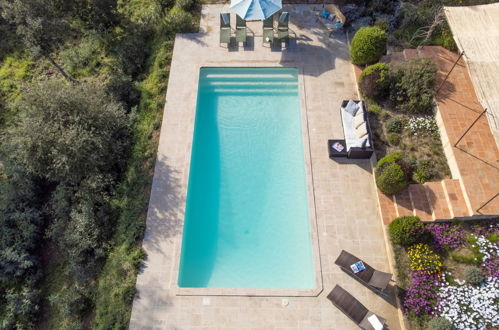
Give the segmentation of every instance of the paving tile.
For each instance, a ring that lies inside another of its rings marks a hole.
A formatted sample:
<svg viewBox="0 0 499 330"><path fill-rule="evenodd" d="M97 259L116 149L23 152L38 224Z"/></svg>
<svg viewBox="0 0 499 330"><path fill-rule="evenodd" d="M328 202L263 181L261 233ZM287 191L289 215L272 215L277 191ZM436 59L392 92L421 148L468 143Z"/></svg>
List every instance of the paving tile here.
<svg viewBox="0 0 499 330"><path fill-rule="evenodd" d="M382 227L377 206L376 190L369 161L333 161L328 158L326 144L327 139L343 137L339 108L341 101L346 98L357 97L353 66L348 61L348 44L341 34L330 40L317 24L313 10L319 10L321 6L298 5L283 8L291 12L291 29L297 36L297 42L287 50L273 51L261 45L261 22L250 22L249 26L256 34L253 50L234 49L230 51L218 45L218 13L228 10L228 5L204 5L201 26L207 33L180 35L176 36L152 191L148 215L146 233L143 245L152 257L145 260L145 267L139 275L137 284L140 294L134 300L130 329L339 329L346 330L358 328L327 300L326 296L336 284L342 285L374 312L388 319L389 329L400 329L397 309L370 293L364 287L339 270L334 261L342 249L353 252L385 270L389 269ZM196 102L195 88L200 66L291 66L301 69L308 134L311 171L307 175L312 176L316 213L317 233L320 255L323 291L318 297L287 297L289 304L283 308L282 297L211 296L208 304L203 304L203 296L177 296L176 271L180 249Z"/></svg>

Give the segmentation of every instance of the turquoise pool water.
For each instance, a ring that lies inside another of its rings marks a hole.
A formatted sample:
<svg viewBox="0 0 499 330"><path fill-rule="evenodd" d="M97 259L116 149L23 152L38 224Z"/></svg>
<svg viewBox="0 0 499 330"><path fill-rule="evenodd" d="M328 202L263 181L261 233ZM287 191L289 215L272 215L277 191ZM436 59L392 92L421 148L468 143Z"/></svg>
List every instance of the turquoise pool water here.
<svg viewBox="0 0 499 330"><path fill-rule="evenodd" d="M305 289L315 289L315 281L311 247L310 230L298 83L298 70L290 68L202 68L200 77L195 124L178 283L180 287Z"/></svg>

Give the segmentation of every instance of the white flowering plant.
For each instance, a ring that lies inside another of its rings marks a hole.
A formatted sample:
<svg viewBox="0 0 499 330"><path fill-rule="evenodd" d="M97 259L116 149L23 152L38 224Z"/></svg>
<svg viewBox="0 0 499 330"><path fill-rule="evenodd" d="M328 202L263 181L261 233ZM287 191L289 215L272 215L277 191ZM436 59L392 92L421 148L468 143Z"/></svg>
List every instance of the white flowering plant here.
<svg viewBox="0 0 499 330"><path fill-rule="evenodd" d="M413 136L417 136L427 134L434 134L438 133L438 127L435 120L433 116L424 116L422 117L411 117L407 122L406 128L409 129Z"/></svg>

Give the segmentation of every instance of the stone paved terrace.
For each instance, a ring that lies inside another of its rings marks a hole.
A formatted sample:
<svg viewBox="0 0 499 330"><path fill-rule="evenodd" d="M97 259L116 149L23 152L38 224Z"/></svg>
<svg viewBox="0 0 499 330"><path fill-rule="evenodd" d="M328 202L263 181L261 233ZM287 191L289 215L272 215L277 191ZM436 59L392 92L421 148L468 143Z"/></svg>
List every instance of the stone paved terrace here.
<svg viewBox="0 0 499 330"><path fill-rule="evenodd" d="M290 5L283 8L291 12L291 28L294 32L289 49L271 49L262 46L261 22L250 23L249 27L255 32L255 40L246 47L227 49L218 45L219 12L229 9L220 5L203 6L200 34L177 35L175 43L169 83L143 246L149 256L137 280L137 295L134 301L130 329L358 329L355 325L325 298L335 284L340 284L372 311L386 318L390 329L401 329L399 314L395 307L341 271L334 263L342 248L358 255L379 270L390 271L382 223L377 210L377 202L371 164L368 160L346 161L333 161L328 158L327 139L343 137L339 109L342 99L358 98L352 66L348 59L348 49L345 36L340 33L330 40L327 33L317 24L313 13L314 5ZM306 174L312 179L316 224L315 238L320 248L320 274L323 290L318 296L306 297L236 296L178 296L177 277L189 169L199 70L202 66L286 66L299 68L303 117L307 125L302 126L310 165ZM288 304L283 304L283 299L287 299Z"/></svg>

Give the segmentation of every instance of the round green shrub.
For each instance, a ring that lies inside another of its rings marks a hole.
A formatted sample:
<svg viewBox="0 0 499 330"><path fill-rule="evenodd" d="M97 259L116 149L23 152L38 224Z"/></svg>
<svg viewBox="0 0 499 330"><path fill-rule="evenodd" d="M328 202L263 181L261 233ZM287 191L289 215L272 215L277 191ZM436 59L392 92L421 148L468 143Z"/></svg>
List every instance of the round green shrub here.
<svg viewBox="0 0 499 330"><path fill-rule="evenodd" d="M397 152L397 153L388 154L379 160L377 164L377 168L379 168L383 166L384 164L389 163L394 163L399 161L403 159L403 157L402 153Z"/></svg>
<svg viewBox="0 0 499 330"><path fill-rule="evenodd" d="M474 266L469 266L464 269L464 273L465 279L468 282L472 284L477 284L481 283L484 279L485 278L482 271L478 267Z"/></svg>
<svg viewBox="0 0 499 330"><path fill-rule="evenodd" d="M388 94L388 90L390 82L389 79L389 68L387 64L383 63L377 63L366 67L362 72L359 81L359 88L361 92L365 97L375 99L377 100L381 99Z"/></svg>
<svg viewBox="0 0 499 330"><path fill-rule="evenodd" d="M394 219L389 225L389 233L392 241L396 244L404 246L409 246L417 243L421 239L425 232L425 227L424 225L417 216L402 216Z"/></svg>
<svg viewBox="0 0 499 330"><path fill-rule="evenodd" d="M389 133L387 137L389 143L392 145L396 146L400 144L400 135L397 133Z"/></svg>
<svg viewBox="0 0 499 330"><path fill-rule="evenodd" d="M404 120L398 117L393 117L391 118L385 122L385 127L388 133L401 133L403 130L405 125Z"/></svg>
<svg viewBox="0 0 499 330"><path fill-rule="evenodd" d="M396 163L386 163L381 167L376 169L376 183L378 188L384 193L388 195L392 195L397 193L401 191L408 186L408 182L406 176L400 165Z"/></svg>
<svg viewBox="0 0 499 330"><path fill-rule="evenodd" d="M353 64L362 65L376 63L386 51L386 46L387 36L383 30L376 26L371 27L361 27L355 34L352 40L350 53L351 59Z"/></svg>
<svg viewBox="0 0 499 330"><path fill-rule="evenodd" d="M443 317L435 317L428 322L428 328L431 330L452 330L453 328L452 324L450 321Z"/></svg>

